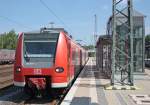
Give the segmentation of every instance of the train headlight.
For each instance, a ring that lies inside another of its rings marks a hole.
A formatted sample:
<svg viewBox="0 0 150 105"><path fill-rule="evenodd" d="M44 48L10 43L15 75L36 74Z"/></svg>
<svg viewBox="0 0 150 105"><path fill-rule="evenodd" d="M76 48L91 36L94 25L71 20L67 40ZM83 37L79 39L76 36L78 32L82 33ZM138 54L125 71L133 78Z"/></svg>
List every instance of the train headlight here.
<svg viewBox="0 0 150 105"><path fill-rule="evenodd" d="M21 72L21 68L19 67L16 68L16 73L17 73Z"/></svg>
<svg viewBox="0 0 150 105"><path fill-rule="evenodd" d="M58 73L61 73L65 70L61 67L58 67L54 70Z"/></svg>

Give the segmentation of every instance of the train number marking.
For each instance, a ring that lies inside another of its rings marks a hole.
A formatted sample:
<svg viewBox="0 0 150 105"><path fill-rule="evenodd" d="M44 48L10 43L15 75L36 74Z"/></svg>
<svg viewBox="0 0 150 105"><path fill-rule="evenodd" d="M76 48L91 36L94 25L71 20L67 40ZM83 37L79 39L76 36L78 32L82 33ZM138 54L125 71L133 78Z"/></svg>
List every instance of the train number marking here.
<svg viewBox="0 0 150 105"><path fill-rule="evenodd" d="M40 69L34 69L34 74L42 74L42 70Z"/></svg>

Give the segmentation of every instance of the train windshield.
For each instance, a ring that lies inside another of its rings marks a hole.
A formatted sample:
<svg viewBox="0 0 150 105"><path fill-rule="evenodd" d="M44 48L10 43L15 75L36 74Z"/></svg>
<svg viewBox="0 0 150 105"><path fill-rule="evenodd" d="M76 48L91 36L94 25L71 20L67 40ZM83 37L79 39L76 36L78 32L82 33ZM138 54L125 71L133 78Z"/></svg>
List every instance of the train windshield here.
<svg viewBox="0 0 150 105"><path fill-rule="evenodd" d="M23 43L24 47L23 46L24 50L24 54L23 52L24 58L24 65L28 66L32 66L32 68L35 64L35 67L41 67L42 64L42 67L48 67L53 64L54 59L57 46L57 42L59 34L57 33L43 33L41 34L24 34L24 45Z"/></svg>
<svg viewBox="0 0 150 105"><path fill-rule="evenodd" d="M31 57L54 57L56 48L56 40L54 41L41 41L43 42L39 41L34 41L26 42L24 43L26 48L25 49L26 53L25 51L26 54L25 55L26 58L26 56Z"/></svg>

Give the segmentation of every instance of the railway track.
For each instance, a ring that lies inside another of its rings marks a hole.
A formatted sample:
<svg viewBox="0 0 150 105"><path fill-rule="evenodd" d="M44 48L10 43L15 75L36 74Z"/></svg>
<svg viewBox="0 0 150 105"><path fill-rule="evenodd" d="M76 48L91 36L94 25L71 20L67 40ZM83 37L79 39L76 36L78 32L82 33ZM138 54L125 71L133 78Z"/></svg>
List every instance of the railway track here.
<svg viewBox="0 0 150 105"><path fill-rule="evenodd" d="M30 99L29 97L29 99L27 98L24 102L23 100L20 104L19 102L19 105L34 105L32 104L36 105L36 104L40 105L38 104L42 105L40 104L45 105L58 105L59 100L55 99L53 99L46 97L48 98L36 98L32 99L34 98Z"/></svg>
<svg viewBox="0 0 150 105"><path fill-rule="evenodd" d="M7 87L12 85L13 83L13 64L9 65L0 65L0 89L7 88Z"/></svg>
<svg viewBox="0 0 150 105"><path fill-rule="evenodd" d="M8 68L12 68L13 66L13 64L7 64L3 65L0 65L0 70L2 70Z"/></svg>

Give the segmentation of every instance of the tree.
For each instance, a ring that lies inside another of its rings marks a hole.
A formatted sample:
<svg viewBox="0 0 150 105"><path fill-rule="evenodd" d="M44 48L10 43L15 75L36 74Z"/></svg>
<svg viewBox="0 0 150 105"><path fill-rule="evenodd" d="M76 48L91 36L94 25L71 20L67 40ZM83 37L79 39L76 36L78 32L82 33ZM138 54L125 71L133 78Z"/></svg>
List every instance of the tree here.
<svg viewBox="0 0 150 105"><path fill-rule="evenodd" d="M145 41L146 42L150 42L150 34L148 34L147 36L146 34Z"/></svg>
<svg viewBox="0 0 150 105"><path fill-rule="evenodd" d="M17 35L14 30L12 30L7 33L1 34L0 37L0 49L15 49L16 48L17 40Z"/></svg>

